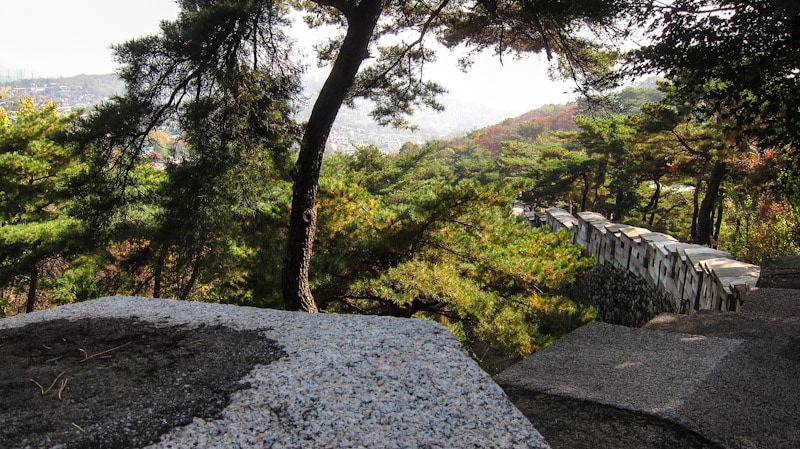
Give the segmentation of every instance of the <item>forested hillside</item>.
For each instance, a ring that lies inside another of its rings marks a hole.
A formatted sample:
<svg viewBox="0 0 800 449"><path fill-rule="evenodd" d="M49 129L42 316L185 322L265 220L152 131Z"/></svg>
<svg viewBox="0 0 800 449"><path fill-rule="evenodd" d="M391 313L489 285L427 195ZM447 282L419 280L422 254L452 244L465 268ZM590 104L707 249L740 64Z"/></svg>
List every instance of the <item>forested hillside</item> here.
<svg viewBox="0 0 800 449"><path fill-rule="evenodd" d="M515 140L520 141L534 141L541 137L545 137L555 131L571 131L576 129L573 118L578 113L579 109L577 104L568 104L566 105L548 105L528 112L520 116L507 119L497 124L476 130L459 139L454 139L451 144L457 146L476 146L487 150L493 154L497 154L501 151L503 142Z"/></svg>
<svg viewBox="0 0 800 449"><path fill-rule="evenodd" d="M64 106L82 106L96 104L105 99L124 92L124 85L117 75L110 74L106 75L81 75L69 77L28 79L9 82L0 88L4 98L0 100L8 111L18 109L19 100L25 97L32 97L41 102L52 100Z"/></svg>
<svg viewBox="0 0 800 449"><path fill-rule="evenodd" d="M504 170L505 181L516 189L521 200L533 207L560 207L576 212L589 210L602 213L612 220L674 235L684 241L705 244L732 252L739 259L758 264L766 257L799 253L800 233L797 212L780 186L781 167L774 153L760 149L750 141L742 140L738 130L717 116L701 114L702 99L690 104L671 83L653 79L614 92L602 99L585 100L571 105L552 105L471 133L463 138L440 143L455 150L471 152L475 157L493 157Z"/></svg>
<svg viewBox="0 0 800 449"><path fill-rule="evenodd" d="M59 139L70 130L70 117L59 118L52 106L40 108L28 103L15 124L5 123L0 148L17 159L3 159L2 170L34 163L18 178L6 179L4 190L10 200L3 209L2 251L5 257L0 269L6 314L114 294L133 294L280 308L280 251L284 243L289 197L286 162L262 148L233 147L225 154L200 152L162 171L143 159L131 173L126 210L117 209L114 198L92 176L92 162ZM353 154L335 154L326 159L321 178L320 221L312 281L321 308L329 312L366 313L442 320L472 348L491 347L506 353L529 353L593 317L594 311L577 307L563 295L571 281L594 264L564 237L541 231L531 231L509 212L513 193L504 182L503 167L494 157L477 158L470 152L452 150L436 141L390 156L368 146ZM200 146L190 133L187 138L193 149Z"/></svg>
<svg viewBox="0 0 800 449"><path fill-rule="evenodd" d="M125 91L81 116L62 113L55 104L22 99L12 114L0 107L0 314L12 314L116 293L314 311L376 314L433 319L451 328L479 359L485 351L525 355L594 317L594 310L579 308L564 295L571 281L595 264L562 236L530 230L509 212L514 202L600 212L616 222L626 222L732 252L737 259L758 263L766 257L800 253L800 158L797 5L768 0L744 7L733 1L677 0L670 5L620 1L606 2L545 2L523 9L514 1L492 5L442 2L438 7L370 0L304 3L311 24L340 24L345 33L320 45L320 61L333 66L306 123L295 120L303 92L300 64L292 60L291 43L283 32L293 21L285 4L221 1L181 3L185 10L159 34L116 47ZM361 98L373 105L372 117L380 124L406 126L409 114L419 107L439 108L436 98L445 87L423 80L422 68L434 55L423 39L428 32L445 45L526 55L540 53L552 60L558 73L573 79L587 96L573 105L552 105L453 140L404 145L398 154L386 155L372 147L325 156L328 137L340 107ZM662 27L647 45L625 53L583 32L601 29L620 38ZM651 82L620 89L617 81L663 72L656 90ZM161 127L179 124L181 147L171 147ZM708 7L726 8L728 16L709 19ZM419 40L404 42L391 37L422 31ZM706 41L693 39L694 29L703 30ZM756 51L747 42L756 40L764 44Z"/></svg>
<svg viewBox="0 0 800 449"><path fill-rule="evenodd" d="M39 86L64 86L72 90L82 90L86 93L100 98L105 97L109 97L124 92L124 84L120 78L113 74L108 74L104 75L79 75L68 77L44 78L31 79L12 81L5 84L13 89L22 88L27 88L32 85Z"/></svg>

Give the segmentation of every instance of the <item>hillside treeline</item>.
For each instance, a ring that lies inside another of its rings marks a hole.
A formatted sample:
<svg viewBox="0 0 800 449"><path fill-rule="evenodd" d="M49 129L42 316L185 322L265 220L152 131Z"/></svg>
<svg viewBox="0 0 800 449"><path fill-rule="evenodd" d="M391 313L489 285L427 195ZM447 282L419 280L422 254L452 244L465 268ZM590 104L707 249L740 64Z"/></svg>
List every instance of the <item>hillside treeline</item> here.
<svg viewBox="0 0 800 449"><path fill-rule="evenodd" d="M448 144L463 151L483 151L494 156L506 166L506 182L514 185L522 201L533 207L561 207L573 212L592 211L601 213L611 220L670 234L683 241L702 244L729 251L739 260L760 264L765 258L798 253L800 249L800 231L797 206L787 194L787 166L773 150L760 146L758 140L746 137L732 120L708 109L703 96L688 98L669 83L649 80L636 86L623 89L600 101L582 101L572 105L552 106L474 132Z"/></svg>
<svg viewBox="0 0 800 449"><path fill-rule="evenodd" d="M71 141L75 118L58 116L55 104L39 107L27 100L13 124L7 119L0 121L0 142L3 188L0 281L5 315L114 294L137 295L266 307L281 307L280 276L290 202L289 163L262 146L227 146L224 155L194 146L185 159L162 169L144 157L124 171L126 179L106 178L101 183L95 175L113 176L113 165L126 161L92 158ZM321 177L318 236L315 246L312 284L322 310L339 313L360 313L437 319L475 348L493 348L506 353L529 353L593 317L593 311L576 306L563 294L577 275L594 265L561 235L531 230L509 211L516 193L506 181L507 163L491 154L455 149L436 141L420 147L409 145L400 154L388 155L368 146L353 154L334 154L326 158ZM123 202L107 189L116 182L124 183Z"/></svg>
<svg viewBox="0 0 800 449"><path fill-rule="evenodd" d="M598 107L588 104L552 105L450 141L433 141L423 145L407 144L399 154L384 154L371 147L327 157L322 171L318 231L312 270L314 291L322 310L438 319L478 347L487 344L505 351L530 352L592 317L594 311L581 309L563 295L571 282L593 264L561 236L528 229L509 213L511 202L522 200L530 206L599 211L614 220L666 232L688 241L699 241L701 229L707 229L707 242L755 264L767 256L798 253L798 217L777 186L778 166L769 154L745 145L732 145L723 124L695 115L681 115L667 83L658 88L646 85L621 90ZM290 201L290 157L259 146L229 146L223 154L190 147L186 156L165 166L155 155L138 161L124 173L129 179L99 182L90 173L108 173L119 160L93 159L72 141L77 118L59 116L53 103L42 107L24 99L15 122L3 118L0 139L3 190L0 277L5 315L114 294L127 294L280 308L280 274ZM110 182L124 182L124 202L107 191ZM157 130L148 137L153 147L168 145Z"/></svg>
<svg viewBox="0 0 800 449"><path fill-rule="evenodd" d="M84 115L59 116L56 104L36 104L28 98L0 112L0 309L7 315L110 294L127 294L324 312L351 312L435 319L451 328L478 355L489 348L507 353L529 353L593 316L562 296L571 280L594 264L562 236L529 230L509 213L513 202L601 212L614 221L641 225L690 241L730 250L739 259L759 263L764 257L798 252L798 219L800 208L798 9L796 2L723 0L524 2L384 2L377 0L291 3L222 1L183 1L178 19L162 23L161 32L114 46L125 90ZM437 98L446 88L425 78L423 67L436 57L425 36L451 48L465 46L464 68L475 54L489 49L501 57L541 54L551 61L553 73L573 80L585 99L575 105L556 106L476 132L458 141L405 146L398 155L384 155L372 148L324 157L327 139L340 107L368 99L377 124L408 127L410 114L420 107L441 108ZM318 61L332 69L305 123L296 122L303 67L287 33L294 22L289 7L301 7L310 26L333 25L343 33L316 43ZM656 73L666 76L656 91L643 86L605 95L623 81ZM156 131L169 123L181 130L181 148L164 148L170 137ZM625 52L614 43L638 40L646 43Z"/></svg>

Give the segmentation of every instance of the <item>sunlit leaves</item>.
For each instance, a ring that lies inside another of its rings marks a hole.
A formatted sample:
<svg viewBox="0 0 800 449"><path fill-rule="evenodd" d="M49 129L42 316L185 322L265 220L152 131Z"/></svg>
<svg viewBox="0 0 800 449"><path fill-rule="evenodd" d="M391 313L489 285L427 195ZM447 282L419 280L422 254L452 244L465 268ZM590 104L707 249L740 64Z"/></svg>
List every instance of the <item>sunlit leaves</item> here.
<svg viewBox="0 0 800 449"><path fill-rule="evenodd" d="M768 150L788 158L780 157L784 172L782 187L788 199L798 205L797 197L792 193L796 184L796 149L800 141L797 111L800 107L800 92L796 68L800 67L798 31L800 27L800 4L787 0L742 1L738 0L675 0L653 15L660 32L651 43L629 55L632 62L625 67L624 76L646 73L664 73L684 97L704 99L693 106L707 116L717 115L730 124L731 129L746 137L763 151Z"/></svg>
<svg viewBox="0 0 800 449"><path fill-rule="evenodd" d="M605 39L624 38L628 32L621 23L632 6L632 2L614 0L610 1L506 1L478 2L473 9L453 11L444 19L448 26L442 33L441 40L450 47L463 44L478 51L490 50L501 56L508 54L519 56L534 53L544 53L548 60L557 60L557 72L582 84L589 83L597 85L602 77L616 61L616 51Z"/></svg>
<svg viewBox="0 0 800 449"><path fill-rule="evenodd" d="M492 184L477 183L473 175L462 177L442 174L425 166L446 157L451 168L465 162L457 159L475 157L470 152L454 153L429 147L393 156L382 155L370 149L362 149L353 156L336 155L323 173L320 201L320 226L314 273L315 296L320 304L331 310L423 317L440 320L471 341L476 339L507 351L528 353L590 318L591 313L563 308L571 302L557 297L580 271L592 266L591 260L583 258L578 247L567 244L564 236L531 230L509 214L509 191ZM424 156L404 172L396 169L417 151ZM474 159L476 166L495 167ZM563 322L552 317L562 314Z"/></svg>
<svg viewBox="0 0 800 449"><path fill-rule="evenodd" d="M33 310L37 293L38 278L44 263L69 258L80 243L84 227L82 221L71 215L73 197L71 190L73 180L86 169L74 147L62 141L62 137L69 127L72 117L59 116L56 104L49 103L39 107L27 98L22 100L14 122L4 119L0 125L0 286L28 284L28 310Z"/></svg>
<svg viewBox="0 0 800 449"><path fill-rule="evenodd" d="M421 47L408 48L402 45L394 46L377 48L380 55L376 64L364 68L358 75L351 90L353 97L362 97L370 99L374 104L371 115L379 124L400 127L409 127L406 117L412 115L419 106L426 106L435 110L444 110L436 98L447 91L443 86L429 81L424 81L421 76L424 65L434 60L434 52Z"/></svg>

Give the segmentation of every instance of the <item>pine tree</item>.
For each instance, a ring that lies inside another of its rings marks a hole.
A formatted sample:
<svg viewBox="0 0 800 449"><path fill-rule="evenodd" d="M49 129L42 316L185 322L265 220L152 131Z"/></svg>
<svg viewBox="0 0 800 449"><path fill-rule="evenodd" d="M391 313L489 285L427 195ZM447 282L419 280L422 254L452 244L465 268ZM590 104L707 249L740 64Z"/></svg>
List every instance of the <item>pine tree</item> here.
<svg viewBox="0 0 800 449"><path fill-rule="evenodd" d="M0 109L0 286L27 285L26 312L35 310L39 294L39 287L43 279L54 275L80 244L84 224L69 212L73 198L71 181L86 168L72 145L62 143L62 138L73 118L59 116L57 105L50 103L37 107L29 97L22 100L14 121L10 120L4 110Z"/></svg>

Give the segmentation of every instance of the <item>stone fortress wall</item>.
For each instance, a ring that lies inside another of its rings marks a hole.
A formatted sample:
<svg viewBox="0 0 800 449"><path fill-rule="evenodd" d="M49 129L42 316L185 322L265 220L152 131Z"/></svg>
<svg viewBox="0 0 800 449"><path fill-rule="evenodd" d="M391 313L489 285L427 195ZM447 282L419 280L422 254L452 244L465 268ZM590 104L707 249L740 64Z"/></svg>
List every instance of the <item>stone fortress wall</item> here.
<svg viewBox="0 0 800 449"><path fill-rule="evenodd" d="M760 272L760 267L733 259L730 253L699 245L680 242L672 236L629 225L612 223L600 214L593 212L581 212L574 216L565 210L558 208L549 208L544 211L528 211L517 205L514 212L524 215L532 227L546 227L555 232L565 231L571 234L571 241L584 247L585 253L596 258L598 264L628 271L672 296L676 312L690 314L700 310L737 311L745 300L748 290L756 285Z"/></svg>

